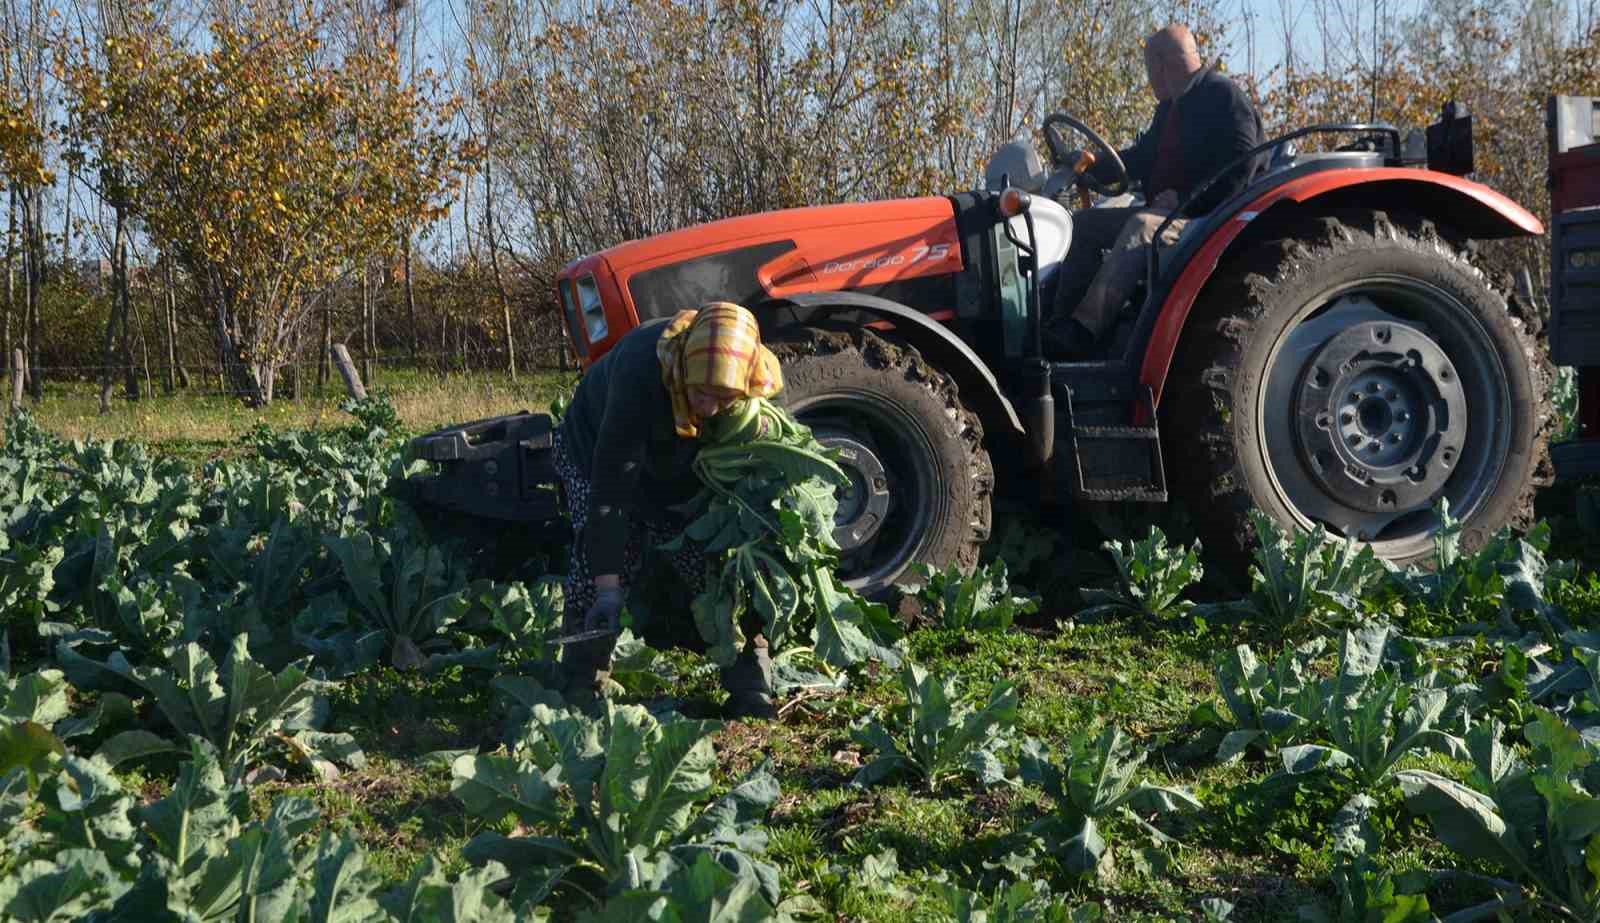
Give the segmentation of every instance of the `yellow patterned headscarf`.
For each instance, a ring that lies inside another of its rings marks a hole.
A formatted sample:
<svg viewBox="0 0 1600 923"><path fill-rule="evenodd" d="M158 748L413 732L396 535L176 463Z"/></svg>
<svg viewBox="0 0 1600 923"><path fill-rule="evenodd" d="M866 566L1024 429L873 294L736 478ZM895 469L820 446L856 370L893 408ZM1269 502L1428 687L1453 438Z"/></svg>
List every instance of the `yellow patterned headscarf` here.
<svg viewBox="0 0 1600 923"><path fill-rule="evenodd" d="M742 306L726 302L712 302L696 310L681 310L667 326L657 346L663 381L671 398L676 434L686 438L698 437L700 421L694 416L687 396L690 387L715 387L741 393L746 397L771 397L783 387L780 365L775 355L761 344L759 326L753 314Z"/></svg>

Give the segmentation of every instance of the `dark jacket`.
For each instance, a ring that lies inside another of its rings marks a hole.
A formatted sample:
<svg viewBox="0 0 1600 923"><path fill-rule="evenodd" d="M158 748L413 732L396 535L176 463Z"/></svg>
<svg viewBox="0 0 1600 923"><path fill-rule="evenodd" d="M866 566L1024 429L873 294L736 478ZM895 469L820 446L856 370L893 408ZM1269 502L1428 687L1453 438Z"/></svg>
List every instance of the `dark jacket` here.
<svg viewBox="0 0 1600 923"><path fill-rule="evenodd" d="M670 398L662 379L656 347L669 319L648 322L629 332L584 374L561 423L563 449L576 467L590 478L589 502L583 536L592 574L621 573L630 526L629 513L658 518L670 515L668 507L691 500L700 487L691 467L699 447L699 440L679 437L675 431Z"/></svg>
<svg viewBox="0 0 1600 923"><path fill-rule="evenodd" d="M1182 202L1199 185L1230 161L1265 141L1261 118L1246 95L1227 77L1208 66L1195 74L1177 99L1180 145L1182 156L1182 181L1176 190ZM1175 101L1164 101L1158 105L1149 128L1133 146L1119 152L1131 179L1143 185L1147 202L1163 190L1149 189L1165 118ZM1198 199L1184 208L1184 214L1191 217L1205 214L1242 190L1256 174L1264 155L1260 155L1216 182ZM1109 163L1102 161L1093 168L1097 177L1112 181Z"/></svg>

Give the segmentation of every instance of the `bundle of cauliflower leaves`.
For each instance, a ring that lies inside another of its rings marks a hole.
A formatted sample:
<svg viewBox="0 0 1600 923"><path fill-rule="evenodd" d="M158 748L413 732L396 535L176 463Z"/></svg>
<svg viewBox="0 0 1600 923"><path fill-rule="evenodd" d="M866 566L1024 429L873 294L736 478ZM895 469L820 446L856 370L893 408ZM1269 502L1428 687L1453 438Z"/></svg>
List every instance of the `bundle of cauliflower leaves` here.
<svg viewBox="0 0 1600 923"><path fill-rule="evenodd" d="M664 547L674 551L691 541L704 549L711 572L705 589L692 603L697 629L709 646L708 655L719 665L731 664L745 643L744 627L753 627L756 615L774 653L808 646L817 660L840 669L872 658L894 666L900 661L895 646L903 632L884 606L867 601L837 579L838 547L832 537L838 488L849 486L849 479L807 429L769 400L749 397L706 422L694 469L704 488L684 509L692 518L683 535Z"/></svg>

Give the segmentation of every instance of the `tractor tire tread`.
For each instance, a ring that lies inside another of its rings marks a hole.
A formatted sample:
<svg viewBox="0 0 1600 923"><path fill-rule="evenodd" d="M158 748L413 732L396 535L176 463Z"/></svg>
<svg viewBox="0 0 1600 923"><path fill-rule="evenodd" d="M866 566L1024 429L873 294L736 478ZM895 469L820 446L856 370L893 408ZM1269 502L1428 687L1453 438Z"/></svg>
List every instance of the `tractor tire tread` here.
<svg viewBox="0 0 1600 923"><path fill-rule="evenodd" d="M1438 258L1483 285L1503 306L1530 369L1538 404L1525 475L1516 491L1492 491L1484 510L1470 519L1462 537L1464 550L1479 547L1504 524L1520 530L1532 526L1534 493L1554 478L1547 444L1557 422L1548 396L1556 371L1540 341L1537 310L1507 298L1508 286L1491 281L1474 262L1471 243L1428 219L1376 210L1348 209L1302 221L1285 229L1283 235L1257 244L1220 266L1191 312L1168 379L1168 398L1161 409L1163 433L1169 455L1175 497L1211 505L1207 511L1191 511L1195 521L1213 524L1200 532L1209 553L1219 556L1228 571L1244 574L1257 540L1247 514L1254 504L1235 444L1232 416L1235 402L1234 387L1243 371L1247 350L1267 313L1274 291L1307 282L1330 257L1360 250L1392 251L1397 246ZM1426 555L1415 555L1395 562L1426 564Z"/></svg>

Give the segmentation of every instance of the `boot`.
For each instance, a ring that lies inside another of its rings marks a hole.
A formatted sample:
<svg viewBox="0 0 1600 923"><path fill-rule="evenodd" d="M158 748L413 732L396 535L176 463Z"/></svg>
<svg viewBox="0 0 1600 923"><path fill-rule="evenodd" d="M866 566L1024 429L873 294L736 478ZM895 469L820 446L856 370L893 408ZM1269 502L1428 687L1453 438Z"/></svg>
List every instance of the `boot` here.
<svg viewBox="0 0 1600 923"><path fill-rule="evenodd" d="M733 719L776 719L777 711L774 701L773 672L767 639L757 634L750 636L743 651L732 665L722 670L720 679L729 696L723 710L726 717Z"/></svg>
<svg viewBox="0 0 1600 923"><path fill-rule="evenodd" d="M568 704L586 709L600 698L603 685L608 678L615 637L611 636L566 645L561 649L559 669L560 693ZM570 613L563 620L563 634L577 633L583 624L583 614L578 612L574 618Z"/></svg>

